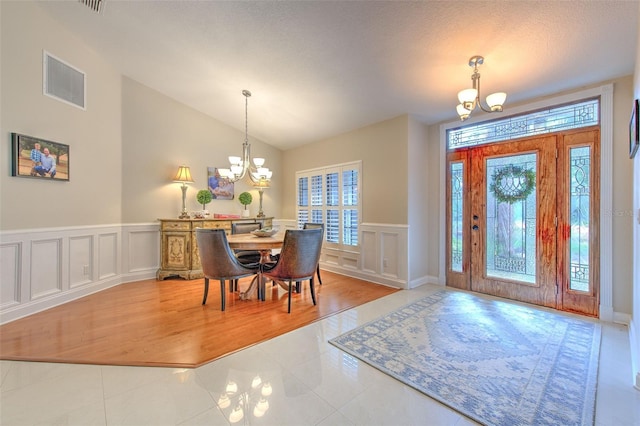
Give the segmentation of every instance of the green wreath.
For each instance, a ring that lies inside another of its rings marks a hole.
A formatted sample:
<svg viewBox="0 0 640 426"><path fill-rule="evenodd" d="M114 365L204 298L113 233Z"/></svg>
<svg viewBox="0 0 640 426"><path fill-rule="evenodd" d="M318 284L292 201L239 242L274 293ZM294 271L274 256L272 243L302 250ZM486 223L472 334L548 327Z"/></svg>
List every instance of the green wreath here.
<svg viewBox="0 0 640 426"><path fill-rule="evenodd" d="M494 195L497 201L511 204L526 199L532 193L535 188L536 180L536 175L534 171L529 169L524 169L518 166L510 165L495 170L492 176L492 182L490 186L490 190Z"/></svg>

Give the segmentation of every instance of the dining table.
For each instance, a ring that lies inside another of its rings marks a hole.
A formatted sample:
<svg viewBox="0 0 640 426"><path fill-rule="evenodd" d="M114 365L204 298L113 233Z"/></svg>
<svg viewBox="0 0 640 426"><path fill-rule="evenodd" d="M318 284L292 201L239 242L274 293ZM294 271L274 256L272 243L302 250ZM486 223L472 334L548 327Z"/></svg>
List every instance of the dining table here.
<svg viewBox="0 0 640 426"><path fill-rule="evenodd" d="M258 236L251 233L233 234L227 236L227 240L230 248L234 250L257 250L260 254L260 264L271 263L271 254L273 249L280 249L283 245L285 233L283 230L270 236ZM261 274L258 274L251 282L249 287L243 292L240 292L240 297L243 301L249 299L259 286L259 284L262 280ZM285 283L278 283L281 287L285 288Z"/></svg>

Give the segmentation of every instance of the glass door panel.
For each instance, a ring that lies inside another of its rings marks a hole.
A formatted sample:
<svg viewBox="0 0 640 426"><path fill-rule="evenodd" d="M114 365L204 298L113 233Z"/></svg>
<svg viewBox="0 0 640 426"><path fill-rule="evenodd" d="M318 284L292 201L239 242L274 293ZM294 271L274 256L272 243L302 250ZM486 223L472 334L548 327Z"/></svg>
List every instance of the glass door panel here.
<svg viewBox="0 0 640 426"><path fill-rule="evenodd" d="M569 289L579 291L589 291L589 280L590 244L589 232L590 218L590 147L569 148L570 168L570 245L570 260Z"/></svg>
<svg viewBox="0 0 640 426"><path fill-rule="evenodd" d="M446 206L447 224L445 237L446 245L446 285L470 291L470 228L469 223L471 219L469 214L470 198L469 178L470 174L469 160L470 156L468 149L447 154L448 163L446 180L447 192Z"/></svg>
<svg viewBox="0 0 640 426"><path fill-rule="evenodd" d="M449 184L451 188L450 217L450 224L449 244L450 250L450 269L455 272L463 272L463 247L464 243L463 234L463 223L464 192L463 167L463 162L454 162L450 164L450 180Z"/></svg>
<svg viewBox="0 0 640 426"><path fill-rule="evenodd" d="M486 276L535 283L536 277L536 196L535 189L537 154L530 154L487 159L487 179L486 202L487 207L486 228L487 232L486 247Z"/></svg>

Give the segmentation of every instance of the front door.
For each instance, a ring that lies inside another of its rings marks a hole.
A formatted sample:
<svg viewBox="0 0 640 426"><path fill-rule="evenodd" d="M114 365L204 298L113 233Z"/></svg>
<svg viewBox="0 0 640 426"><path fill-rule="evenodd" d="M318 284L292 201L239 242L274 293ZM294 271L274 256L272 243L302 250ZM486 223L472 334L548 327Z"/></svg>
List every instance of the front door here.
<svg viewBox="0 0 640 426"><path fill-rule="evenodd" d="M597 174L595 170L599 132L592 129L529 138L512 142L494 143L448 153L447 167L447 285L539 305L593 315L597 315L598 296L597 287L597 213Z"/></svg>

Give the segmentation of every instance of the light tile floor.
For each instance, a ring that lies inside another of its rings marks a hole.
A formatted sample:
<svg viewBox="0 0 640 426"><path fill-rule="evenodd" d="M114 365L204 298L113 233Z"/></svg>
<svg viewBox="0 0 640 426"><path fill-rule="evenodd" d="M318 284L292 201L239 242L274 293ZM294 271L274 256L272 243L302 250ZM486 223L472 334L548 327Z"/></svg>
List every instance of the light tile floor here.
<svg viewBox="0 0 640 426"><path fill-rule="evenodd" d="M399 292L331 317L195 369L82 365L28 362L0 361L0 424L7 426L38 425L230 425L230 418L240 424L273 425L469 425L476 424L465 417L333 347L328 340L409 302L443 288L434 286L423 286L417 289ZM640 392L634 389L631 382L630 352L627 327L605 323L603 327L596 412L596 426L640 425ZM241 398L258 407L251 412L244 412L241 420L233 410ZM233 398L225 400L227 386L237 388Z"/></svg>

